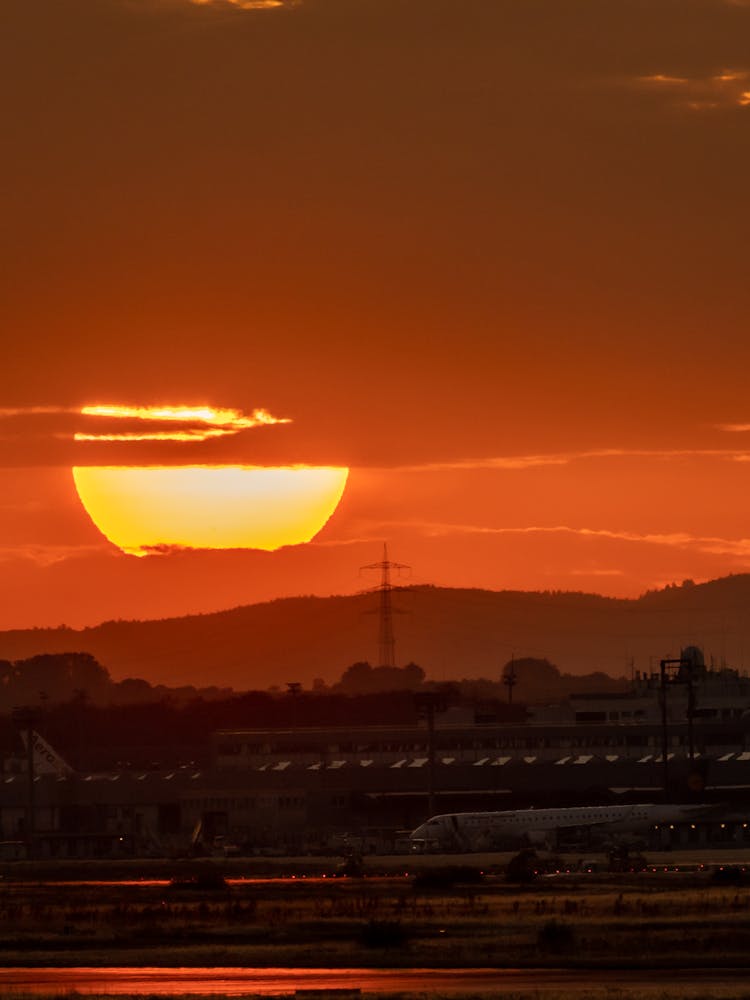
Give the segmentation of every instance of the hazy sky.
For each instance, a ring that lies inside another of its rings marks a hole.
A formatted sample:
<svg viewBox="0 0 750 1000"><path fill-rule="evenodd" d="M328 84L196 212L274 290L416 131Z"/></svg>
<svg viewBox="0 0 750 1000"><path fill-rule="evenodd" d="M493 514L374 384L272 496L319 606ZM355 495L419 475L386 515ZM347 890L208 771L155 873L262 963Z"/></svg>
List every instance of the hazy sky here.
<svg viewBox="0 0 750 1000"><path fill-rule="evenodd" d="M376 559L385 538L416 581L493 587L567 588L628 595L687 576L699 579L750 569L746 500L750 485L749 337L750 2L723 0L304 0L276 4L179 0L3 0L0 4L0 204L2 219L0 320L5 350L0 403L2 627L181 613L299 592L345 592L363 586L357 567ZM314 545L278 553L186 553L138 560L115 552L90 523L73 492L70 465L144 462L338 463L352 466L350 485L339 510ZM199 445L72 443L84 403L203 404L258 409L292 420Z"/></svg>

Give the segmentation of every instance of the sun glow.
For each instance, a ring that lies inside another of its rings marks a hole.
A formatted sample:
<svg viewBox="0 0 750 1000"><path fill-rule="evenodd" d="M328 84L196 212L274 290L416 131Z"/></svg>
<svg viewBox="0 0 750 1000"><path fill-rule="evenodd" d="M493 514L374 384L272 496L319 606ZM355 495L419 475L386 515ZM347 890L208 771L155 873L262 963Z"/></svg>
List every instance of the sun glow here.
<svg viewBox="0 0 750 1000"><path fill-rule="evenodd" d="M332 516L343 494L348 476L347 468L311 467L264 468L243 466L115 467L78 467L72 469L78 496L97 528L121 550L139 556L176 548L224 549L229 548L253 548L269 551L310 541Z"/></svg>

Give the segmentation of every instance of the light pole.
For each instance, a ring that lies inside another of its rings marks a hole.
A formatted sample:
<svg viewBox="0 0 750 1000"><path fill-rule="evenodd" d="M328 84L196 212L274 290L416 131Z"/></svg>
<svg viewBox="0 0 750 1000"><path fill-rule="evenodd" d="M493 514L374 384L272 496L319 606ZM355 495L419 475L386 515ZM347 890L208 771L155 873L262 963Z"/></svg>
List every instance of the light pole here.
<svg viewBox="0 0 750 1000"><path fill-rule="evenodd" d="M436 814L436 765L435 728L435 718L436 712L445 712L448 706L449 692L445 690L427 690L414 693L414 703L419 713L427 721L428 741L428 817Z"/></svg>
<svg viewBox="0 0 750 1000"><path fill-rule="evenodd" d="M506 665L501 682L508 688L508 704L511 705L513 698L513 689L517 683L517 675L514 664L514 659L512 656L510 663Z"/></svg>
<svg viewBox="0 0 750 1000"><path fill-rule="evenodd" d="M679 668L678 678L684 673L687 685L687 696L688 751L691 767L694 760L693 714L694 710L693 664L691 659L684 657L678 658L668 658L660 660L660 690L659 694L661 714L663 778L665 802L669 794L668 738L667 695L668 680L667 668L675 666Z"/></svg>
<svg viewBox="0 0 750 1000"><path fill-rule="evenodd" d="M35 785L34 762L34 744L33 740L34 732L35 715L31 708L25 706L12 709L12 719L15 725L25 734L27 769L27 797L25 827L25 836L27 857L31 859L34 855L35 817Z"/></svg>
<svg viewBox="0 0 750 1000"><path fill-rule="evenodd" d="M297 723L297 700L301 692L302 688L301 682L293 681L291 682L287 682L288 693L291 698L291 720L290 718L291 726L290 727L292 731L296 733Z"/></svg>

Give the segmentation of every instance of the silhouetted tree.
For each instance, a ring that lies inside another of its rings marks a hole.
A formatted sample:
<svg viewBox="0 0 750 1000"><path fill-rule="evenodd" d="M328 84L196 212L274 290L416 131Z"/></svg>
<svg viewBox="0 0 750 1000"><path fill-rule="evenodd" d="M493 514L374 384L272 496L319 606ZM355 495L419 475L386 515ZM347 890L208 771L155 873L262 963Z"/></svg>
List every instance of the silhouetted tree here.
<svg viewBox="0 0 750 1000"><path fill-rule="evenodd" d="M7 661L0 662L0 707L9 707L20 704L38 704L41 692L45 695L43 701L47 704L70 700L76 690L83 690L91 700L104 702L111 687L111 681L107 670L88 653L66 653L62 654L43 654L11 663Z"/></svg>
<svg viewBox="0 0 750 1000"><path fill-rule="evenodd" d="M421 686L425 678L424 670L412 662L402 668L381 666L373 668L368 662L357 662L346 670L337 684L333 685L332 691L355 694L395 691L413 691Z"/></svg>

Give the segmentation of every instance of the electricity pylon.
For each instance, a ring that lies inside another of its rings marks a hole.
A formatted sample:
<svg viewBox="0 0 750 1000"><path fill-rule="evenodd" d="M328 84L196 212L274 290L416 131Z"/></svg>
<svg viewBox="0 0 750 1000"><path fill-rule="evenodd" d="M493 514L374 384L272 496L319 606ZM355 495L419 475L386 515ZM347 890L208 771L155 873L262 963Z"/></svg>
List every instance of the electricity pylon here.
<svg viewBox="0 0 750 1000"><path fill-rule="evenodd" d="M392 585L391 578L391 570L397 571L408 570L409 566L390 561L388 557L387 542L383 545L383 561L361 567L362 570L381 570L381 582L374 590L379 593L379 666L390 667L395 667L395 639L393 629L393 618L392 593L394 589L401 589Z"/></svg>

